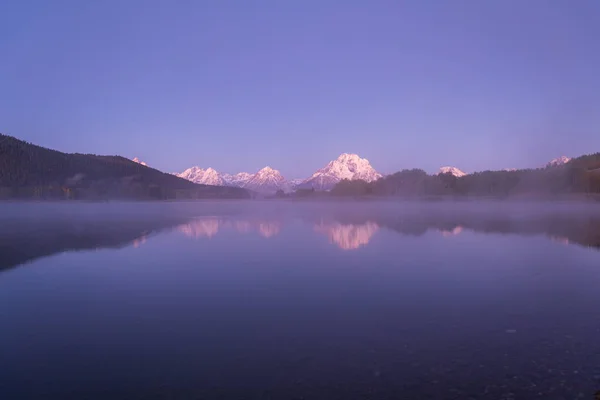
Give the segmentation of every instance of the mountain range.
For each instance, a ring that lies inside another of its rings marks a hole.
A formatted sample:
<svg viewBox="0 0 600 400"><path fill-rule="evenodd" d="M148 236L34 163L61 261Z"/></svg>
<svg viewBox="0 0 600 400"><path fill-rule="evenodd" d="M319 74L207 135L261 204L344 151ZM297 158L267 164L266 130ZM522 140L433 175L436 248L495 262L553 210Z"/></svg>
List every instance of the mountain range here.
<svg viewBox="0 0 600 400"><path fill-rule="evenodd" d="M274 193L279 190L289 192L299 189L312 189L324 191L331 190L336 184L345 179L352 180L363 180L367 182L373 182L384 176L374 169L368 160L355 154L343 153L337 159L333 160L307 178L287 180L279 171L268 166L255 173L242 172L235 174L220 173L211 167L204 169L198 166L191 167L180 173L173 173L179 177L200 184L219 186L229 186L249 189L261 193ZM439 169L438 174L450 174L456 177L462 177L469 174L456 167L450 166L444 166ZM568 163L571 159L565 156L547 162L546 167L559 166ZM514 170L507 167L506 171ZM139 162L136 157L134 161Z"/></svg>
<svg viewBox="0 0 600 400"><path fill-rule="evenodd" d="M268 166L254 173L242 172L235 174L220 173L212 168L192 167L181 173L166 174L151 167L137 157L131 160L117 156L101 156L90 154L69 154L37 146L9 136L0 134L0 198L49 198L107 199L126 198L142 199L201 198L246 198L254 195L250 192L272 194L278 191L291 192L300 189L329 191L344 181L344 193L349 190L353 193L407 192L405 178L419 181L419 185L431 177L435 179L430 182L438 192L454 187L454 181L447 179L449 174L460 179L460 187L455 189L461 193L482 192L481 188L502 186L507 176L488 171L468 174L453 166L442 167L434 177L419 169L405 170L385 177L371 166L368 160L355 154L343 153L307 178L287 180L278 170ZM598 154L573 159L563 156L550 161L543 168L522 170L504 169L517 173L510 176L509 182L520 184L519 191L532 190L541 185L545 188L553 181L555 193L562 190L595 192L600 168ZM491 181L496 178L499 182L481 182L482 177ZM567 164L571 166L568 170L561 167ZM297 194L304 196L305 192L301 191Z"/></svg>
<svg viewBox="0 0 600 400"><path fill-rule="evenodd" d="M279 190L289 192L299 188L322 190L330 190L339 182L344 179L355 180L361 179L370 182L378 179L383 176L372 167L367 159L362 158L355 154L342 153L337 159L330 162L325 166L317 171L308 178L287 180L279 171L268 166L252 174L245 172L234 174L222 174L211 168L204 169L197 166L192 167L180 173L174 173L178 177L186 179L195 183L220 186L234 186L252 190L261 193L273 193Z"/></svg>

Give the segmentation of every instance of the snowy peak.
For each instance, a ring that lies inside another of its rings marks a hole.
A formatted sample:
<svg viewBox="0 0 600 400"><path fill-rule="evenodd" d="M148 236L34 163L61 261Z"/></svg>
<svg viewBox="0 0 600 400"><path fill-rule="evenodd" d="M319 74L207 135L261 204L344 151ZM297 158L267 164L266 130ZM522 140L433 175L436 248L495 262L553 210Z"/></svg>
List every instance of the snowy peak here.
<svg viewBox="0 0 600 400"><path fill-rule="evenodd" d="M565 156L561 156L552 160L548 163L547 162L546 167L554 167L566 164L567 163L572 159L570 158Z"/></svg>
<svg viewBox="0 0 600 400"><path fill-rule="evenodd" d="M260 170L255 174L245 183L244 187L253 190L261 192L275 192L278 190L287 190L287 182L286 180L279 171L267 166Z"/></svg>
<svg viewBox="0 0 600 400"><path fill-rule="evenodd" d="M241 172L236 174L223 174L222 177L226 185L231 186L243 187L254 175L246 172Z"/></svg>
<svg viewBox="0 0 600 400"><path fill-rule="evenodd" d="M225 182L221 176L217 171L212 168L208 168L205 170L197 166L194 166L177 175L179 177L190 181L199 184L219 186L224 186Z"/></svg>
<svg viewBox="0 0 600 400"><path fill-rule="evenodd" d="M223 186L224 182L221 176L217 171L210 167L204 171L203 183L208 185Z"/></svg>
<svg viewBox="0 0 600 400"><path fill-rule="evenodd" d="M312 176L302 183L302 186L315 188L321 190L329 190L336 184L343 179L354 180L362 179L368 182L374 181L382 177L370 164L368 160L360 157L357 154L343 153L337 159L330 162L323 168L315 172Z"/></svg>
<svg viewBox="0 0 600 400"><path fill-rule="evenodd" d="M290 185L279 171L268 166L253 174L242 172L235 174L221 174L212 168L203 169L197 166L195 166L175 175L181 178L186 179L195 183L218 186L231 186L240 187L267 194L271 194L279 190L290 191Z"/></svg>
<svg viewBox="0 0 600 400"><path fill-rule="evenodd" d="M356 180L360 179L369 182L374 181L382 177L370 164L368 160L355 154L343 153L336 159L330 162L323 168L317 171L309 179L287 181L279 171L269 166L265 167L253 174L242 172L235 174L220 174L212 168L205 169L195 166L175 175L195 183L224 186L236 186L267 194L272 194L279 190L288 192L297 188L314 188L320 190L329 190L342 179Z"/></svg>
<svg viewBox="0 0 600 400"><path fill-rule="evenodd" d="M266 179L274 179L283 178L283 177L279 171L268 166L267 166L259 170L255 175L254 173L254 177L260 177Z"/></svg>
<svg viewBox="0 0 600 400"><path fill-rule="evenodd" d="M139 159L140 158L136 157L132 159L133 162L143 165L143 166L147 166L147 164Z"/></svg>
<svg viewBox="0 0 600 400"><path fill-rule="evenodd" d="M459 169L455 167L449 166L444 166L446 167L441 167L438 173L439 174L451 174L456 177L462 177L468 174Z"/></svg>
<svg viewBox="0 0 600 400"><path fill-rule="evenodd" d="M367 162L368 164L368 160L360 158L361 157L356 154L347 153L343 153L334 161L336 161L347 164L355 164L363 162Z"/></svg>

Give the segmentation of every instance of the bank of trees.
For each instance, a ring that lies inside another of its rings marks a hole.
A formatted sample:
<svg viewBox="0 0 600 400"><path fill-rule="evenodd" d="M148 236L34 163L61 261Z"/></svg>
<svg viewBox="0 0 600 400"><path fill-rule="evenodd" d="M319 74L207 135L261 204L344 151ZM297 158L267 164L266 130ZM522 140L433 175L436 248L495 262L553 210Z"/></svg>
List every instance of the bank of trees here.
<svg viewBox="0 0 600 400"><path fill-rule="evenodd" d="M479 172L460 177L456 177L450 174L428 175L425 171L418 169L404 170L369 183L360 180L354 181L343 180L332 189L331 194L337 196L440 196L444 195L461 196L477 196L506 197L516 195L534 194L551 195L577 193L600 193L600 153L577 158L564 165L537 169L530 169L510 171L487 171Z"/></svg>

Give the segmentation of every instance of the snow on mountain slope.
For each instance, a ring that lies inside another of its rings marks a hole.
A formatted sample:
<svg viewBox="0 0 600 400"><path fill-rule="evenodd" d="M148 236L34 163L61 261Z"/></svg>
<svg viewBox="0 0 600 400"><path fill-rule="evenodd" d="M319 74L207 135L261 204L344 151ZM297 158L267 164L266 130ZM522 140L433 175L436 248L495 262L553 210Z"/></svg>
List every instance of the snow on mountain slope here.
<svg viewBox="0 0 600 400"><path fill-rule="evenodd" d="M245 188L259 192L266 193L274 193L278 190L289 191L288 183L278 170L272 169L271 167L267 166L251 176L243 186Z"/></svg>
<svg viewBox="0 0 600 400"><path fill-rule="evenodd" d="M142 165L145 166L147 166L147 164L139 159L140 158L136 157L132 159L132 161Z"/></svg>
<svg viewBox="0 0 600 400"><path fill-rule="evenodd" d="M179 177L190 181L199 184L211 185L218 186L224 186L225 182L221 175L217 171L212 168L208 168L205 170L197 166L194 166L177 175Z"/></svg>
<svg viewBox="0 0 600 400"><path fill-rule="evenodd" d="M248 189L265 194L272 194L279 190L289 191L292 189L290 183L282 176L280 172L270 167L266 167L254 174L243 172L235 174L221 174L211 168L203 169L199 167L195 166L175 175L199 184L213 185L218 186L234 186Z"/></svg>
<svg viewBox="0 0 600 400"><path fill-rule="evenodd" d="M311 187L320 190L329 190L336 184L343 179L354 180L362 179L368 182L374 181L382 177L370 164L368 160L361 158L355 154L342 153L337 159L330 162L323 168L315 172L312 176L301 183L300 187Z"/></svg>
<svg viewBox="0 0 600 400"><path fill-rule="evenodd" d="M456 177L461 177L467 175L466 173L459 169L455 167L447 166L443 167L441 167L438 173L439 174L445 174L449 173Z"/></svg>
<svg viewBox="0 0 600 400"><path fill-rule="evenodd" d="M563 165L567 163L572 159L570 158L565 156L561 156L561 157L551 160L550 162L546 164L546 167L553 167Z"/></svg>
<svg viewBox="0 0 600 400"><path fill-rule="evenodd" d="M254 175L246 172L241 172L236 174L223 174L222 177L226 185L231 186L243 187Z"/></svg>
<svg viewBox="0 0 600 400"><path fill-rule="evenodd" d="M295 179L288 182L279 171L268 166L253 174L245 172L234 174L220 174L212 168L205 169L195 166L175 175L196 183L224 186L236 186L267 194L271 194L279 190L287 192L294 190L298 187L313 188L320 190L329 190L343 179L355 180L360 179L370 182L383 177L370 164L368 160L361 158L355 154L344 153L321 169L316 172L308 179Z"/></svg>

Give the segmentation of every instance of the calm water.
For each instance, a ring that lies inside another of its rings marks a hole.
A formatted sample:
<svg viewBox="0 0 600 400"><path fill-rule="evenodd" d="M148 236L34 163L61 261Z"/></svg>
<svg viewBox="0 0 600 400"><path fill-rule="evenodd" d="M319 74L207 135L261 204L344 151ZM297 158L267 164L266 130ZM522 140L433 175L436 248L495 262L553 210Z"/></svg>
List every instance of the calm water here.
<svg viewBox="0 0 600 400"><path fill-rule="evenodd" d="M566 204L447 204L232 202L227 203L85 204L0 204L0 399L533 399L593 399L600 382L600 207Z"/></svg>

